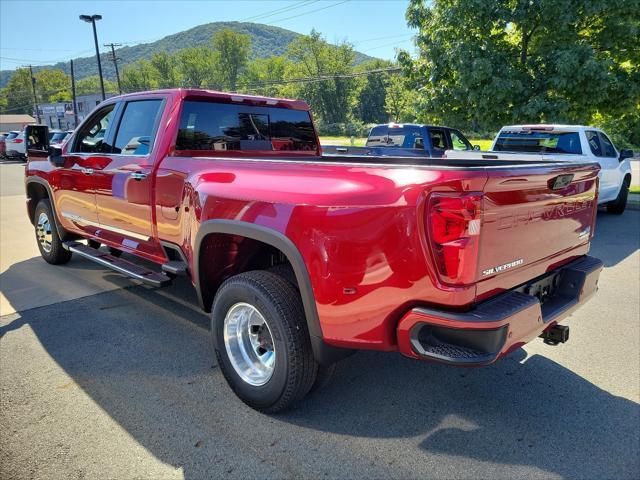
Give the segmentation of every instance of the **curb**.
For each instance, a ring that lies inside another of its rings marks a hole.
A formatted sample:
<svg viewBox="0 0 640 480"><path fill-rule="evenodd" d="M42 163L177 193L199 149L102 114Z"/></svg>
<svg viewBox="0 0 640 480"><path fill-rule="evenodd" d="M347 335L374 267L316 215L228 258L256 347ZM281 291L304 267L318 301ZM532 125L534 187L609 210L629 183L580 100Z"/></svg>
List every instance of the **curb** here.
<svg viewBox="0 0 640 480"><path fill-rule="evenodd" d="M627 208L629 209L636 210L640 210L640 194L630 193L629 194L627 202Z"/></svg>

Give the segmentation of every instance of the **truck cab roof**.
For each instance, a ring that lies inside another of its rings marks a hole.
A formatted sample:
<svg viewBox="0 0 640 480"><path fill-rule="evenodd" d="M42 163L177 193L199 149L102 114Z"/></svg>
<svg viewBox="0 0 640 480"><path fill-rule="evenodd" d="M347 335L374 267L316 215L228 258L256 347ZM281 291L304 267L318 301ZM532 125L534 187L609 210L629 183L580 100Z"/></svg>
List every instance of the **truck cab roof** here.
<svg viewBox="0 0 640 480"><path fill-rule="evenodd" d="M601 129L592 126L580 125L556 124L525 124L521 125L513 125L503 126L500 130L522 131L526 131L530 130L535 131L546 131L569 132L576 132L586 130L592 130L601 131Z"/></svg>
<svg viewBox="0 0 640 480"><path fill-rule="evenodd" d="M213 90L189 88L176 88L174 89L164 89L126 94L111 97L104 103L108 103L137 98L147 98L162 95L167 95L182 99L197 99L217 101L228 103L238 103L286 108L301 110L310 110L309 105L305 102L300 100L279 98L223 92Z"/></svg>

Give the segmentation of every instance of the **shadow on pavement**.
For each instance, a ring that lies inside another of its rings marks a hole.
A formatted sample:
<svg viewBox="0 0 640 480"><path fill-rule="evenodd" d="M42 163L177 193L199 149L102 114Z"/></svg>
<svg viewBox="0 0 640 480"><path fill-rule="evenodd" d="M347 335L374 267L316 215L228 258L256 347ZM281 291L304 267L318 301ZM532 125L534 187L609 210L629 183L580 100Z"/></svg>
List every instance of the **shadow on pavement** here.
<svg viewBox="0 0 640 480"><path fill-rule="evenodd" d="M246 407L229 391L209 352L207 317L163 295L189 301L187 281L160 292L140 286L27 311L0 329L1 336L28 324L48 353L98 405L154 456L183 470L185 478L202 478L232 468L237 476L254 476L248 465L253 457L286 476L329 474L335 476L415 477L420 470L435 476L468 477L469 460L476 478L503 476L513 467L519 475L538 469L543 476L554 474L572 478L610 478L633 477L640 471L638 456L640 409L637 403L609 394L558 364L540 355L525 359L522 349L490 368L465 370L413 361L394 354L362 352L342 362L336 379L326 389L308 397L295 410L269 418ZM362 439L400 440L376 452L376 462L358 464L356 449ZM428 465L444 461L442 454L462 459L440 465L441 471ZM250 452L236 458L224 454L225 449Z"/></svg>
<svg viewBox="0 0 640 480"><path fill-rule="evenodd" d="M609 214L601 209L598 213L596 222L595 235L592 241L590 255L594 256L602 260L606 268L616 265L635 252L640 248L640 211L626 210L623 215L615 215Z"/></svg>

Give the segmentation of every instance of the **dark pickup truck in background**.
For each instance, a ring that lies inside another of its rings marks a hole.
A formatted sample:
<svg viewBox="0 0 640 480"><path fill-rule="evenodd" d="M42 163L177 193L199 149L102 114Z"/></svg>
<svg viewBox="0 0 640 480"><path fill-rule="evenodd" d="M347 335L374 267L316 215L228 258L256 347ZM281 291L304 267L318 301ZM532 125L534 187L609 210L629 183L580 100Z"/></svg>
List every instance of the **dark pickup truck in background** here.
<svg viewBox="0 0 640 480"><path fill-rule="evenodd" d="M374 126L370 132L364 147L322 145L322 152L327 155L347 155L429 157L439 158L444 156L446 150L466 151L475 149L459 130L442 126L415 124L403 124L391 123Z"/></svg>
<svg viewBox="0 0 640 480"><path fill-rule="evenodd" d="M587 255L594 229L599 165L588 161L531 162L512 155L509 160L323 155L306 102L188 89L153 91L113 97L100 104L59 148L50 148L47 126L27 126L28 161L25 171L27 209L43 259L52 264L64 264L75 254L156 287L168 285L176 275L186 275L194 285L202 308L211 314L211 344L228 384L244 402L261 411L274 412L294 404L329 377L336 361L359 349L399 352L409 357L460 366L485 366L541 335L548 344L566 342L569 328L558 324L596 292L602 262ZM371 142L401 142L393 127L371 137ZM423 126L402 134L403 141L428 139Z"/></svg>

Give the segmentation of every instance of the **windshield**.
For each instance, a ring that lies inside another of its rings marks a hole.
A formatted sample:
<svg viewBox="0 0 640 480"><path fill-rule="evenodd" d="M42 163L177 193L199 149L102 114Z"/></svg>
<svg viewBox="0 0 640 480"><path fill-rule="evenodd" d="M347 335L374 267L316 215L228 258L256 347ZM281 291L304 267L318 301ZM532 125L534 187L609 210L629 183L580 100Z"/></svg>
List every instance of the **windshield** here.
<svg viewBox="0 0 640 480"><path fill-rule="evenodd" d="M517 131L510 131L506 130L500 132L494 147L495 151L542 153L582 154L578 132L529 131L531 130Z"/></svg>
<svg viewBox="0 0 640 480"><path fill-rule="evenodd" d="M415 126L395 126L381 125L373 128L370 133L366 143L367 147L379 146L384 147L417 148L424 148L424 142L422 136L421 127Z"/></svg>

